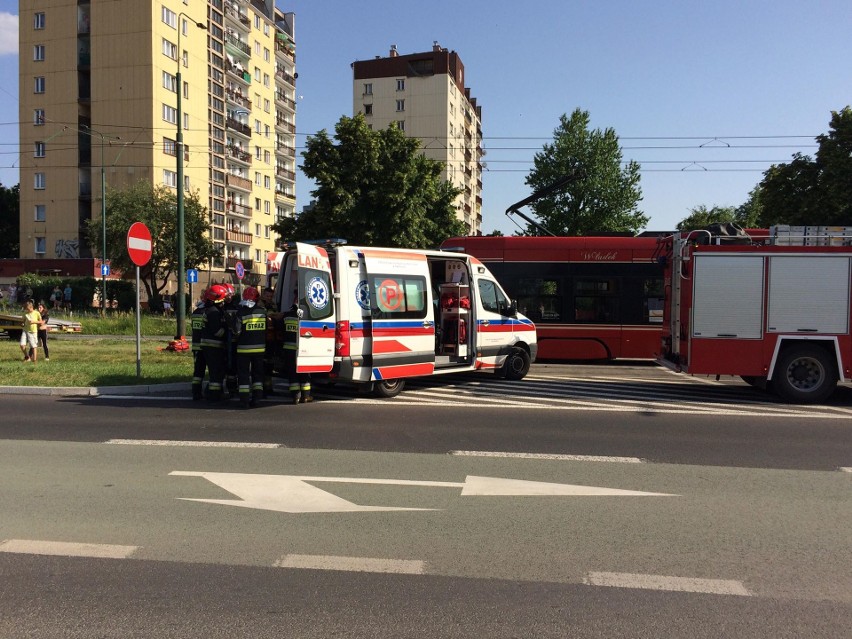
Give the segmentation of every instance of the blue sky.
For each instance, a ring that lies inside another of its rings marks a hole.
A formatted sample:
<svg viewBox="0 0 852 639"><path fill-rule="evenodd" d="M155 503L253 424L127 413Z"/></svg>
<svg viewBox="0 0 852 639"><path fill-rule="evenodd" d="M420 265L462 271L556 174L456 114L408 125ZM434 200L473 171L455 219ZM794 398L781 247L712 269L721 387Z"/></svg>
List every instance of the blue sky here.
<svg viewBox="0 0 852 639"><path fill-rule="evenodd" d="M641 163L642 210L650 217L649 230L669 230L696 205L740 205L771 163L788 162L794 152L815 153L814 136L827 132L830 113L852 103L852 3L847 0L715 0L711 2L630 0L535 0L523 3L494 0L411 2L407 1L291 0L278 7L296 13L297 69L297 146L304 147L306 136L321 129L332 131L341 115L352 116L352 61L386 55L394 43L401 54L431 50L433 41L458 52L465 66L467 83L481 108L487 168L483 175L483 232L499 229L510 234L517 227L502 214L509 205L530 194L523 180L531 168L533 155L551 139L560 115L578 107L590 112L592 128L613 128L621 139L624 157ZM18 183L16 22L17 2L0 0L0 182L7 186ZM297 185L298 209L309 202L311 184L299 174Z"/></svg>

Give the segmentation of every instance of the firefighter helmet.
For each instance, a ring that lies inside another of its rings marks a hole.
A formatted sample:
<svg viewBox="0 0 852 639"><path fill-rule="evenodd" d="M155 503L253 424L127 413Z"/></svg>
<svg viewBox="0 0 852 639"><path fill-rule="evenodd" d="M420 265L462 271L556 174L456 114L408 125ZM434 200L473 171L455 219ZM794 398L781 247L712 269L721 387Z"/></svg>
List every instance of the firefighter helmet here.
<svg viewBox="0 0 852 639"><path fill-rule="evenodd" d="M226 295L230 296L232 297L235 293L235 289L233 285L229 283L225 283L221 285L226 289Z"/></svg>
<svg viewBox="0 0 852 639"><path fill-rule="evenodd" d="M218 284L213 284L207 291L205 296L207 300L215 303L219 303L224 302L227 295L227 289L224 285Z"/></svg>
<svg viewBox="0 0 852 639"><path fill-rule="evenodd" d="M259 294L257 288L253 287L247 287L242 294L242 299L245 300L257 302L259 298Z"/></svg>

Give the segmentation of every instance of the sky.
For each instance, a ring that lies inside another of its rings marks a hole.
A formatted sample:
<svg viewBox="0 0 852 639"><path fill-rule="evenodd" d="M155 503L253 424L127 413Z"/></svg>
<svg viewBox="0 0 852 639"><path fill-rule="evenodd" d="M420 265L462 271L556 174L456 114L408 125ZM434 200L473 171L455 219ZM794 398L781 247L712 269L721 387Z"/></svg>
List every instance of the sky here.
<svg viewBox="0 0 852 639"><path fill-rule="evenodd" d="M304 149L306 137L323 129L331 132L341 116L352 116L352 62L386 56L393 44L402 55L432 50L433 41L458 53L465 67L466 82L482 111L483 146L487 152L483 177L483 232L513 233L518 227L503 211L531 193L525 182L536 153L552 140L561 116L579 108L589 112L593 130L612 128L619 137L624 161L635 160L641 165L642 210L650 219L647 230L670 230L696 206L739 206L771 165L789 161L795 152L814 155L816 135L827 133L831 112L852 104L852 3L847 0L557 0L533 0L523 3L500 0L433 0L427 3L407 0L278 0L278 8L295 13L297 88L297 153ZM7 186L18 184L17 1L0 0L0 182ZM309 202L313 185L298 171L296 192L298 211Z"/></svg>

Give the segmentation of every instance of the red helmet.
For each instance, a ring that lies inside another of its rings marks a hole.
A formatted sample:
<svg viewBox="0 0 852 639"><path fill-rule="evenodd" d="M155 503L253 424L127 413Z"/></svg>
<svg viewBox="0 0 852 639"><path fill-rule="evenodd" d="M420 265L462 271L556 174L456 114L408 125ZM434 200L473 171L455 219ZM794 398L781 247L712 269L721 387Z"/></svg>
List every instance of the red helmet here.
<svg viewBox="0 0 852 639"><path fill-rule="evenodd" d="M227 289L224 285L218 284L213 284L207 291L204 298L215 303L219 303L224 302L227 295Z"/></svg>
<svg viewBox="0 0 852 639"><path fill-rule="evenodd" d="M226 283L222 285L226 290L226 294L229 296L233 296L235 293L235 289L233 285L229 283Z"/></svg>
<svg viewBox="0 0 852 639"><path fill-rule="evenodd" d="M259 294L257 288L253 287L248 287L243 290L242 297L243 300L253 301L256 302L259 298Z"/></svg>

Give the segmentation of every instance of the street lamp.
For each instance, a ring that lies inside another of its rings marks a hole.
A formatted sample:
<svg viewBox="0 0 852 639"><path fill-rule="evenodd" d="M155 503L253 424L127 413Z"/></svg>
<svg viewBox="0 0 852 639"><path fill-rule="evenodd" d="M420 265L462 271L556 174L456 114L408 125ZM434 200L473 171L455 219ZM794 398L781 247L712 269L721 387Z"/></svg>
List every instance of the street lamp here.
<svg viewBox="0 0 852 639"><path fill-rule="evenodd" d="M82 132L90 136L96 135L101 138L101 188L102 210L102 265L101 269L102 281L101 316L105 315L107 299L106 275L107 253L107 233L106 210L105 170L104 155L104 149L107 139L112 140L120 140L119 136L109 136L93 129L87 125L81 125L87 130Z"/></svg>
<svg viewBox="0 0 852 639"><path fill-rule="evenodd" d="M183 25L178 23L177 52L177 71L176 75L177 93L177 126L176 149L177 160L176 164L177 178L177 241L178 255L176 295L177 299L176 316L177 323L175 339L184 338L186 309L184 293L185 267L184 202L183 132L182 127L182 87L181 64L182 53L180 45L180 41ZM207 30L206 24L193 21L196 27ZM186 13L180 12L178 18L182 17L192 20Z"/></svg>

